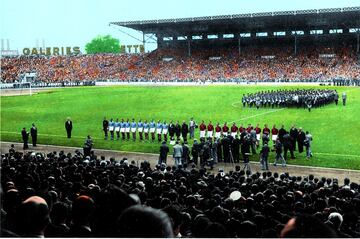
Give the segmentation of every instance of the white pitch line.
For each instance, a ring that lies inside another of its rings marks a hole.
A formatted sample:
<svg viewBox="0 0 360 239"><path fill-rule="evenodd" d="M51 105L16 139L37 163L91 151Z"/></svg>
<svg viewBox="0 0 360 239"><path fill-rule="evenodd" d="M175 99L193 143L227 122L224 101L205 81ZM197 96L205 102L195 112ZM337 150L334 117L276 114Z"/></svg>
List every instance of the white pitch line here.
<svg viewBox="0 0 360 239"><path fill-rule="evenodd" d="M235 108L241 108L237 106L236 105L236 104L241 103L243 102L241 101L236 101L238 102L234 102L230 105Z"/></svg>
<svg viewBox="0 0 360 239"><path fill-rule="evenodd" d="M240 119L233 121L231 123L243 120L252 118L263 115L268 114L274 113L280 111L285 110L285 108L280 108L282 109L272 110L274 111L269 111L258 114L253 115L246 117L244 117Z"/></svg>
<svg viewBox="0 0 360 239"><path fill-rule="evenodd" d="M322 153L320 152L318 153L313 153L316 154L322 155L335 156L350 157L356 157L360 158L360 155L353 155L339 154L326 153Z"/></svg>

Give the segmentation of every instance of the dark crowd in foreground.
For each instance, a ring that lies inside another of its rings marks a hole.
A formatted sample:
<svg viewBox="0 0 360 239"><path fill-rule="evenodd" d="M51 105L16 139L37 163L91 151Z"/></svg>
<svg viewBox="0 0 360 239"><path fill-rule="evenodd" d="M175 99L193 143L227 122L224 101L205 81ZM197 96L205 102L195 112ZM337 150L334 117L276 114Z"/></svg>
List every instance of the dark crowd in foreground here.
<svg viewBox="0 0 360 239"><path fill-rule="evenodd" d="M139 165L125 158L118 160L111 158L107 161L104 156L97 157L93 151L88 157L77 151L73 154L61 151L47 154L29 152L24 154L11 148L8 153L1 155L1 237L8 237L147 237L237 237L241 238L252 237L360 237L360 200L359 185L346 178L343 183L331 178L317 178L311 175L305 177L274 173L267 171L260 173L241 170L239 165L229 172L208 173L206 169L171 167L163 164L153 167L145 160Z"/></svg>

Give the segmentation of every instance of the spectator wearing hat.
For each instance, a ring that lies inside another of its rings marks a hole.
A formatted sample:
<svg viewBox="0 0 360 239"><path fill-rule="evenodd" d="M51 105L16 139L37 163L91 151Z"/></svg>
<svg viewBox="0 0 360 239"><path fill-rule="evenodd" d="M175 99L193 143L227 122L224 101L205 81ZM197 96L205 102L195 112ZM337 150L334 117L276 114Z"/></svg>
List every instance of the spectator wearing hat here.
<svg viewBox="0 0 360 239"><path fill-rule="evenodd" d="M343 238L350 238L351 236L341 231L341 226L343 222L343 217L340 213L336 212L332 212L328 217L328 219L325 223L335 231L338 237Z"/></svg>

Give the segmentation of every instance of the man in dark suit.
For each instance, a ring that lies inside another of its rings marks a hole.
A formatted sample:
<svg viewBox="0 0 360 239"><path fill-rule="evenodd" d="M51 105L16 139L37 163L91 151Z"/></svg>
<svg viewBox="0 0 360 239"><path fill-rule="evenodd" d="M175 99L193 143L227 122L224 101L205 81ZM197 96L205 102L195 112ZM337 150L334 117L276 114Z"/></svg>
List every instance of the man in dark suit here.
<svg viewBox="0 0 360 239"><path fill-rule="evenodd" d="M232 147L232 152L234 163L239 163L240 159L240 146L241 142L238 136L239 135L236 135L232 142L231 149Z"/></svg>
<svg viewBox="0 0 360 239"><path fill-rule="evenodd" d="M280 140L280 141L283 145L284 141L283 138L286 133L286 131L283 124L282 125L280 129L279 128L278 136Z"/></svg>
<svg viewBox="0 0 360 239"><path fill-rule="evenodd" d="M168 132L169 130L170 141L173 141L174 140L175 130L175 126L171 120L169 124L169 128Z"/></svg>
<svg viewBox="0 0 360 239"><path fill-rule="evenodd" d="M21 133L22 134L23 144L23 149L25 150L29 148L28 145L29 133L27 132L25 127L24 127Z"/></svg>
<svg viewBox="0 0 360 239"><path fill-rule="evenodd" d="M31 133L32 143L34 147L36 147L37 139L37 128L33 122L32 127L30 133Z"/></svg>
<svg viewBox="0 0 360 239"><path fill-rule="evenodd" d="M181 128L181 127L178 121L177 120L175 127L175 134L178 142L180 140Z"/></svg>
<svg viewBox="0 0 360 239"><path fill-rule="evenodd" d="M298 130L294 124L290 130L290 135L292 143L293 151L297 150L296 149L296 143L298 134Z"/></svg>
<svg viewBox="0 0 360 239"><path fill-rule="evenodd" d="M181 132L183 139L184 142L188 141L187 140L187 135L189 131L189 128L185 121L183 121L183 123L181 127Z"/></svg>
<svg viewBox="0 0 360 239"><path fill-rule="evenodd" d="M284 156L283 156L285 160L286 162L287 160L287 152L290 151L291 159L295 159L292 143L291 138L288 132L287 131L283 137Z"/></svg>
<svg viewBox="0 0 360 239"><path fill-rule="evenodd" d="M160 152L158 164L161 165L163 163L167 164L167 156L169 152L169 148L166 144L166 141L163 141L161 146L160 147Z"/></svg>
<svg viewBox="0 0 360 239"><path fill-rule="evenodd" d="M262 148L260 152L261 161L260 162L262 171L263 170L269 170L268 163L268 158L270 150L269 146L265 143Z"/></svg>
<svg viewBox="0 0 360 239"><path fill-rule="evenodd" d="M226 163L230 162L230 149L231 143L228 137L224 137L221 142L221 143L223 147L224 162Z"/></svg>
<svg viewBox="0 0 360 239"><path fill-rule="evenodd" d="M298 131L298 135L297 139L298 145L298 149L299 153L302 153L304 148L302 147L304 147L305 133L303 132L301 126Z"/></svg>
<svg viewBox="0 0 360 239"><path fill-rule="evenodd" d="M191 150L192 158L193 163L196 165L198 165L198 160L199 152L200 150L199 145L196 139L194 139L194 143Z"/></svg>
<svg viewBox="0 0 360 239"><path fill-rule="evenodd" d="M65 127L67 134L67 138L71 138L71 134L72 130L73 127L72 122L70 118L67 118L67 121L65 123Z"/></svg>
<svg viewBox="0 0 360 239"><path fill-rule="evenodd" d="M105 116L103 122L103 126L104 136L105 134L104 139L107 140L108 138L108 132L109 126L109 122L106 118Z"/></svg>

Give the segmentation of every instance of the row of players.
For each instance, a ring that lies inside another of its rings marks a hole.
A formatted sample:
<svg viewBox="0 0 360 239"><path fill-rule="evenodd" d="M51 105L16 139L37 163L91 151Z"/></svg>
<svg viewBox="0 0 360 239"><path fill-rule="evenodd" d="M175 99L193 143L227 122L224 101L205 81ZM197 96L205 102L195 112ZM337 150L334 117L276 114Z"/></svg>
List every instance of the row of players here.
<svg viewBox="0 0 360 239"><path fill-rule="evenodd" d="M204 121L198 126L192 118L188 125L184 120L181 126L177 120L175 124L172 121L168 124L159 120L156 124L153 119L149 122L140 120L137 123L133 118L131 122L127 119L126 121L116 119L114 122L111 118L109 122L105 117L103 123L103 129L105 136L105 140L108 139L108 132L110 132L110 140L119 139L121 134L123 140L130 140L130 134L132 134L132 139L136 141L136 132L138 132L140 140L149 140L149 136L151 136L151 142L155 141L155 135L157 135L158 142L161 142L162 138L167 141L168 133L171 141L175 140L175 135L178 141L181 135L184 141L186 141L189 133L190 139L194 137L195 128L199 128L200 134L200 138L219 138L223 135L224 136L230 135L234 138L239 134L245 131L255 136L257 141L260 141L261 137L261 133L271 138L274 144L278 136L281 140L286 131L283 124L279 130L274 124L271 130L266 123L263 129L260 128L258 123L255 128L250 124L245 128L242 123L239 128L234 122L230 128L228 128L226 121L222 127L217 123L215 128L211 121L206 125ZM304 141L305 135L301 128L298 129L293 125L289 133L294 142L297 141Z"/></svg>

